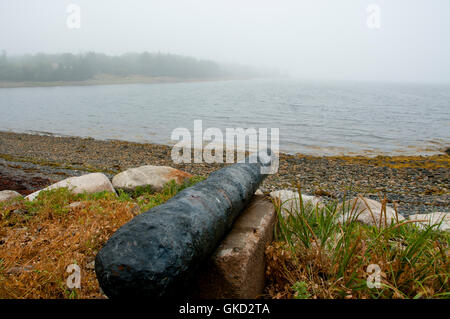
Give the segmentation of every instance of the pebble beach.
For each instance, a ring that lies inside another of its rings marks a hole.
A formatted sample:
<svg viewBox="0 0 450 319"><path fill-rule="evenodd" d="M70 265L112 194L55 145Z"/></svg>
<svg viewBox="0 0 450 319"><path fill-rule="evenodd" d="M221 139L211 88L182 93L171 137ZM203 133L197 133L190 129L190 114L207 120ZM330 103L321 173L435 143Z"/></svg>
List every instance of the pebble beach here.
<svg viewBox="0 0 450 319"><path fill-rule="evenodd" d="M449 211L450 195L450 156L443 150L442 154L427 156L384 156L370 157L348 156L318 157L299 154L280 154L280 163L278 173L268 176L260 189L265 192L281 189L295 189L299 184L304 194L320 196L329 201L338 200L359 194L375 199L386 196L390 205L397 207L399 213L405 216L415 214ZM153 165L170 166L192 174L204 176L228 164L210 164L206 163L176 164L171 159L171 146L156 144L145 144L114 140L96 140L91 138L63 137L5 132L0 132L0 190L14 190L26 195L68 177L82 175L91 172L103 172L109 177L129 168L145 165Z"/></svg>

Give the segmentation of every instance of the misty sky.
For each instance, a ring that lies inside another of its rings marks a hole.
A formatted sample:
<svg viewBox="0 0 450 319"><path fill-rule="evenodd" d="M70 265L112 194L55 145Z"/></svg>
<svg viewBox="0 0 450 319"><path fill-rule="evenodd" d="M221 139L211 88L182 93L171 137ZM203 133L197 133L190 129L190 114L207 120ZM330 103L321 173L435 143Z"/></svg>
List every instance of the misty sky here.
<svg viewBox="0 0 450 319"><path fill-rule="evenodd" d="M127 52L158 51L211 59L221 62L246 64L254 66L276 68L298 78L352 80L450 82L450 0L311 0L307 1L295 0L117 0L0 0L0 49L5 49L9 54L38 53L84 52L93 51L111 54L119 54ZM71 2L81 7L81 29L69 29L66 25L67 16L66 9ZM372 2L381 8L380 29L369 29L366 24L368 16L366 9Z"/></svg>

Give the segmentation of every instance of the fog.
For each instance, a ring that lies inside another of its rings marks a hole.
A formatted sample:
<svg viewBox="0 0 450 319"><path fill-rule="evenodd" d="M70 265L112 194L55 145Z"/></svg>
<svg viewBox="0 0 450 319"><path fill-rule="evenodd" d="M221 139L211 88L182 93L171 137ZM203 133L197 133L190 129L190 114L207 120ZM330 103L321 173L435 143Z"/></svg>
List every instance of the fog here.
<svg viewBox="0 0 450 319"><path fill-rule="evenodd" d="M263 68L272 68L296 78L368 81L450 82L450 0L369 0L338 1L334 0L312 0L308 1L290 0L189 0L148 1L134 0L74 0L70 1L52 0L0 0L0 49L6 50L8 56L32 53L80 53L92 51L115 55L130 52L164 52L184 55L226 63L236 63ZM69 28L67 8L72 2L80 7L80 28ZM372 18L373 11L367 12L369 4L376 4L380 10L377 20L379 28L368 26L367 21Z"/></svg>

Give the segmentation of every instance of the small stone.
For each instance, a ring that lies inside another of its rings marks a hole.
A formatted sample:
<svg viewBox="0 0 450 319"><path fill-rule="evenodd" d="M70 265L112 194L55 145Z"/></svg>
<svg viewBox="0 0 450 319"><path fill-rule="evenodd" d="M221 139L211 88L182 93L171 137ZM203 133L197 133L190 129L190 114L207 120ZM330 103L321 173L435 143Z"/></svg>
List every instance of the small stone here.
<svg viewBox="0 0 450 319"><path fill-rule="evenodd" d="M314 193L314 195L319 196L324 196L334 198L335 198L337 197L333 194L322 189L316 189Z"/></svg>
<svg viewBox="0 0 450 319"><path fill-rule="evenodd" d="M7 271L8 274L17 275L19 275L24 272L32 271L33 269L33 267L28 265L24 266L18 266L9 268Z"/></svg>
<svg viewBox="0 0 450 319"><path fill-rule="evenodd" d="M14 214L19 215L23 215L27 213L28 212L22 209L16 209L11 212Z"/></svg>
<svg viewBox="0 0 450 319"><path fill-rule="evenodd" d="M15 191L9 190L3 190L5 191L0 191L0 202L6 201L17 197L21 197L22 195Z"/></svg>
<svg viewBox="0 0 450 319"><path fill-rule="evenodd" d="M70 204L69 207L70 208L74 209L75 208L83 206L85 204L82 202L74 202Z"/></svg>
<svg viewBox="0 0 450 319"><path fill-rule="evenodd" d="M263 191L262 193L261 189L257 189L255 193L253 194L256 195L263 195Z"/></svg>

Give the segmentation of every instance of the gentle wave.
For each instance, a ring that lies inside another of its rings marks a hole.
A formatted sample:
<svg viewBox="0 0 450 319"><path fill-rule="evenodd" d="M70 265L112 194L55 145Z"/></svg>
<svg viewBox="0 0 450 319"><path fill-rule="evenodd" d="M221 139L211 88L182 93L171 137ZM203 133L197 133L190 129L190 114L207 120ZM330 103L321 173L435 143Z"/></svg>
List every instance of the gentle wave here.
<svg viewBox="0 0 450 319"><path fill-rule="evenodd" d="M280 128L280 149L285 152L318 155L340 155L344 154L361 155L424 155L440 153L450 145L450 86L384 84L338 83L310 83L291 80L249 80L243 81L85 86L0 89L0 130L87 137L168 144L174 143L169 139L174 128L185 127L193 133L194 120L203 119L203 128L218 127L225 133L225 128Z"/></svg>

